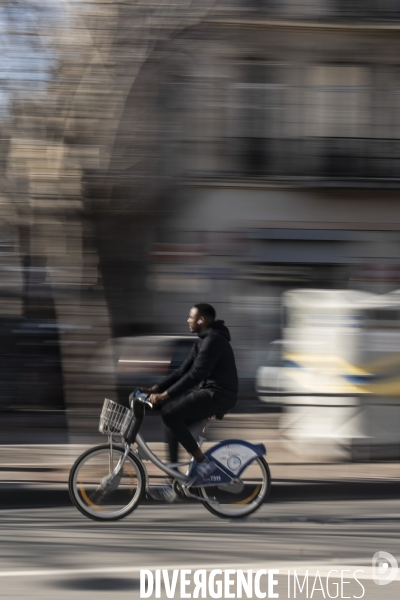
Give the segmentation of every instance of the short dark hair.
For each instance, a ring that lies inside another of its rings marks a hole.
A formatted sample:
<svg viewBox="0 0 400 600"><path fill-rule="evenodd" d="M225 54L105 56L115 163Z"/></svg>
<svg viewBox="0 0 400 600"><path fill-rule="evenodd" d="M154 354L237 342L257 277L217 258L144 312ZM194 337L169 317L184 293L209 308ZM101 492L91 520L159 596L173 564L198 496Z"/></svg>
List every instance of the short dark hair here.
<svg viewBox="0 0 400 600"><path fill-rule="evenodd" d="M205 303L194 304L194 308L196 308L200 316L202 316L210 319L214 321L216 316L216 312L214 308L209 304Z"/></svg>

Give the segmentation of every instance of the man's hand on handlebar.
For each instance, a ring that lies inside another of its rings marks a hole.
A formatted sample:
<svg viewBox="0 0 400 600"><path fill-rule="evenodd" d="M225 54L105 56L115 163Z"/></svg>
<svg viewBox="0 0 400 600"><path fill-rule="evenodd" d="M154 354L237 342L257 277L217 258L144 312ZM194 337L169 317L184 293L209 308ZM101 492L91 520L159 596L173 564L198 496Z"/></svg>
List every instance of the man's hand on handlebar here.
<svg viewBox="0 0 400 600"><path fill-rule="evenodd" d="M159 386L155 385L150 388L142 387L139 388L142 393L153 394L157 394L158 392L158 387Z"/></svg>
<svg viewBox="0 0 400 600"><path fill-rule="evenodd" d="M164 392L160 394L156 393L152 393L149 398L149 401L154 405L159 404L163 402L167 399L169 398L168 393L166 392Z"/></svg>

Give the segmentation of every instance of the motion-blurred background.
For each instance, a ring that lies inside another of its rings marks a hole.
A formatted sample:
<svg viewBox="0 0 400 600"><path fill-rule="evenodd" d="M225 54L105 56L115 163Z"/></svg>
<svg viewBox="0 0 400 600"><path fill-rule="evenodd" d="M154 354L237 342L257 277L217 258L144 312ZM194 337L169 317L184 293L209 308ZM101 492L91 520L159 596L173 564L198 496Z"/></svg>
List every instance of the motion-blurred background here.
<svg viewBox="0 0 400 600"><path fill-rule="evenodd" d="M240 429L240 436L266 441L274 474L287 477L396 477L400 448L400 294L400 75L400 0L202 0L113 2L105 0L1 0L0 5L0 183L0 452L2 481L62 478L58 469L80 453L75 447L95 440L98 418L104 396L125 400L134 385L155 383L183 360L191 345L186 321L189 308L196 302L210 302L231 331L240 377L240 401L235 411L213 430L212 439ZM147 420L148 439L160 443L157 416Z"/></svg>

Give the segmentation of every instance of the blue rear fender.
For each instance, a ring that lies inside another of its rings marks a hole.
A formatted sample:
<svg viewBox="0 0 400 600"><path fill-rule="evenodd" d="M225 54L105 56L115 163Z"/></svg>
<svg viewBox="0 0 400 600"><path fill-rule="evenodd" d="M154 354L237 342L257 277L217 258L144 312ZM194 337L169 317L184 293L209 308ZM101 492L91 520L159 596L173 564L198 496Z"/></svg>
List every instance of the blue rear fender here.
<svg viewBox="0 0 400 600"><path fill-rule="evenodd" d="M254 444L241 440L231 440L227 440L216 445L209 449L205 454L212 459L225 471L231 474L232 477L239 477L246 467L256 458L267 454L264 444Z"/></svg>

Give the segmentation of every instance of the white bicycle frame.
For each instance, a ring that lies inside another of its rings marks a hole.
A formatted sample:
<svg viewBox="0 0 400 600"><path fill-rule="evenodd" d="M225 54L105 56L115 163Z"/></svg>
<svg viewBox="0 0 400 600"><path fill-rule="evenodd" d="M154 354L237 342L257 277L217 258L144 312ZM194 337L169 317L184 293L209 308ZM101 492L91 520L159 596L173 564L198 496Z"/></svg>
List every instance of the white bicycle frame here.
<svg viewBox="0 0 400 600"><path fill-rule="evenodd" d="M267 453L264 444L254 445L242 440L227 440L215 445L208 451L217 463L218 468L221 474L219 478L220 484L211 479L197 484L193 493L191 488L197 479L180 472L177 468L189 465L191 461L172 463L164 463L149 447L139 432L145 417L144 406L153 407L144 393L137 396L132 394L130 398L130 405L133 411L133 417L119 434L124 450L115 468L113 468L113 435L109 434L110 453L109 474L102 478L99 486L106 492L112 492L118 488L122 477L124 464L131 450L144 469L145 481L145 486L148 491L149 482L147 470L143 460L148 460L173 480L178 487L175 491L206 504L220 505L219 501L207 494L204 488L214 487L232 494L240 494L245 487L240 474L254 459ZM231 455L240 462L235 472L231 470L226 457L227 447L230 452L236 452L241 456ZM201 429L196 431L195 436L199 438L200 445L205 440L204 433L210 418L203 422ZM264 468L263 475L264 494L266 489L268 472ZM137 448L131 449L132 444L136 444ZM238 446L242 450L237 450Z"/></svg>
<svg viewBox="0 0 400 600"><path fill-rule="evenodd" d="M161 461L151 450L147 445L142 436L138 433L135 440L142 454L156 466L165 473L179 482L184 493L187 497L201 501L202 498L190 492L190 488L194 479L172 468L175 466L182 466L189 465L190 462L166 464ZM231 481L228 485L233 485L237 484L239 480L231 477ZM208 503L219 505L218 501L208 498ZM207 419L202 432L203 434L210 419ZM200 441L204 440L201 435ZM138 458L141 459L140 453Z"/></svg>

